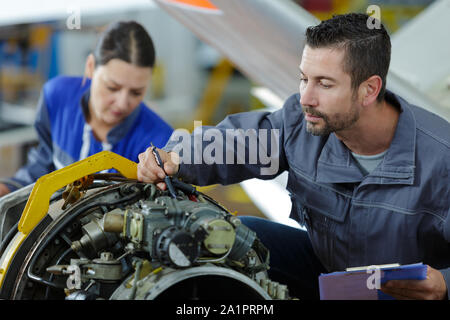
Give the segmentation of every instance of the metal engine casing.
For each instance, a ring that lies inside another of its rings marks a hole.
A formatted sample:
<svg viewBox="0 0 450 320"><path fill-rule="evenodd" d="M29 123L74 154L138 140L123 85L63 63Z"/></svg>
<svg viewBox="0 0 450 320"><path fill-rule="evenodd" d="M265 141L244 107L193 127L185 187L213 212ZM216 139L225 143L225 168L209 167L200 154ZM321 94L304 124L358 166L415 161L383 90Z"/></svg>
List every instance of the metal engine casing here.
<svg viewBox="0 0 450 320"><path fill-rule="evenodd" d="M48 214L28 236L11 262L11 266L0 289L0 297L7 299L179 299L290 299L286 286L270 280L267 274L269 253L259 241L255 233L242 224L238 218L208 196L181 182L177 184L177 198L171 198L167 192L159 190L155 185L126 180L122 182L98 182L90 188L84 197L62 209L61 192L52 197ZM15 230L4 216L5 225L0 227L2 236ZM3 244L0 254L4 259L7 244ZM13 242L14 238L3 236L2 240Z"/></svg>

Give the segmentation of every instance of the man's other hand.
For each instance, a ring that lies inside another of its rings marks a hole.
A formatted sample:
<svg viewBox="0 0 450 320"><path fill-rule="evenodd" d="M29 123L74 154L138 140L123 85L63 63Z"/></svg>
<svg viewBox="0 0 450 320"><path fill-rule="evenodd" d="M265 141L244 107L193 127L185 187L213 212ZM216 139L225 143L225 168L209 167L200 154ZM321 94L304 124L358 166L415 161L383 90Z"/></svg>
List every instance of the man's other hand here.
<svg viewBox="0 0 450 320"><path fill-rule="evenodd" d="M423 280L392 280L388 281L383 285L381 287L381 291L397 299L406 300L442 300L447 298L447 288L446 283L442 274L440 271L427 266L427 277Z"/></svg>

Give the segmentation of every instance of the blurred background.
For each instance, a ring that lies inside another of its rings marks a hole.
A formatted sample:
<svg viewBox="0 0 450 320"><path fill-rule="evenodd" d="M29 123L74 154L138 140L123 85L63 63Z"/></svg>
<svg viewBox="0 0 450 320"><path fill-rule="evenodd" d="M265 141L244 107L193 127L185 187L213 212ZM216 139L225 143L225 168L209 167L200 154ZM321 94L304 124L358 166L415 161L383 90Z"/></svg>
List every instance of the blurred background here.
<svg viewBox="0 0 450 320"><path fill-rule="evenodd" d="M200 120L205 124L215 124L231 113L267 108L267 103L254 94L257 84L250 80L214 48L208 45L151 0L106 1L58 0L31 1L19 0L11 1L1 0L0 23L0 177L9 177L25 163L27 151L36 143L36 136L32 127L37 102L41 88L45 81L58 75L83 75L86 56L94 49L99 32L109 23L118 20L135 20L144 25L153 38L157 54L157 60L150 89L145 100L158 113L175 128L192 129L194 120ZM434 2L430 0L341 0L291 0L320 20L329 18L334 14L353 12L366 12L367 6L375 4L381 8L382 21L391 35L395 33ZM240 185L228 186L213 186L202 189L230 210L239 214L264 216L263 212L254 203ZM445 79L429 86L433 96L449 97L450 80L448 73Z"/></svg>

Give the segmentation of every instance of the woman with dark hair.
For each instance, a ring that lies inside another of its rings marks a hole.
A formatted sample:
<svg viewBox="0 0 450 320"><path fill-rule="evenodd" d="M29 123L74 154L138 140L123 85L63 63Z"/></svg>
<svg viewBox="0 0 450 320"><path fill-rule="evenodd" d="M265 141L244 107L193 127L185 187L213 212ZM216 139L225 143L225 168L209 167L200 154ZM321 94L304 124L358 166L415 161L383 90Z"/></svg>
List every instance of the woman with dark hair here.
<svg viewBox="0 0 450 320"><path fill-rule="evenodd" d="M144 152L151 142L158 147L164 147L173 130L168 124L146 106L142 101L151 79L151 74L155 61L155 50L150 36L140 24L131 21L113 23L102 33L94 52L87 57L84 77L73 77L61 76L51 79L44 85L39 101L35 125L38 135L39 145L28 153L28 163L23 167L11 179L4 179L0 185L0 196L34 182L41 176L104 150L109 150L137 162L139 153Z"/></svg>

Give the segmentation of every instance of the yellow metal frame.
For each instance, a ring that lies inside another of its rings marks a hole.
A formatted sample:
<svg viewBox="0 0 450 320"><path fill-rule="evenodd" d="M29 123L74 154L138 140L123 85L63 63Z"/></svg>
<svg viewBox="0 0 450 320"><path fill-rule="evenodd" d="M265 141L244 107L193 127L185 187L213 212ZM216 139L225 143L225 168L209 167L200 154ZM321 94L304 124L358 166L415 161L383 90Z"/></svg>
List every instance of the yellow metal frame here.
<svg viewBox="0 0 450 320"><path fill-rule="evenodd" d="M132 179L137 179L137 163L127 159L110 151L103 151L66 167L43 176L37 180L32 190L18 224L18 232L6 249L3 255L0 259L0 289L12 259L28 235L46 215L49 208L50 197L58 190L66 185L87 175L108 169L114 168L127 178Z"/></svg>

